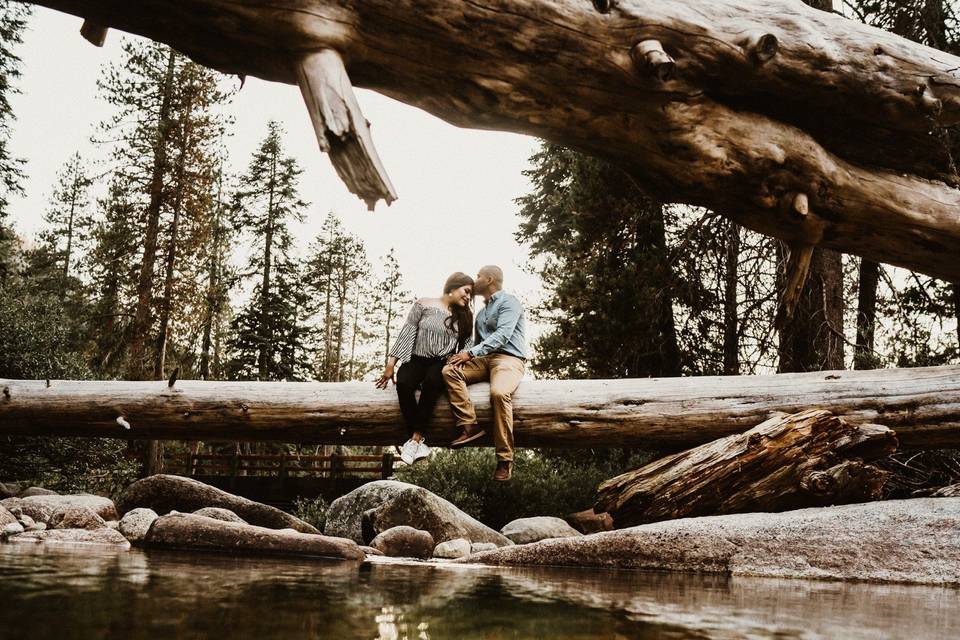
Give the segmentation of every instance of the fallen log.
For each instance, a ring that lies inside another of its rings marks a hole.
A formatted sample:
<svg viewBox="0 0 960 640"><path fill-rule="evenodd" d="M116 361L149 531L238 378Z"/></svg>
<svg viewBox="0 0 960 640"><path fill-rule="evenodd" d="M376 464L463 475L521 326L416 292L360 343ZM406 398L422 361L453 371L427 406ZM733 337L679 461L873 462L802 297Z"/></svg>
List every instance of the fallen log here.
<svg viewBox="0 0 960 640"><path fill-rule="evenodd" d="M594 511L610 513L617 528L679 518L763 511L776 512L809 507L872 501L879 498L887 472L864 462L896 452L898 439L889 428L877 425L855 426L822 410L810 410L799 413L774 417L744 433L726 437L689 450L659 459L638 469L613 478L600 485Z"/></svg>
<svg viewBox="0 0 960 640"><path fill-rule="evenodd" d="M960 365L922 368L800 373L752 376L603 380L542 380L522 382L514 397L515 435L517 446L572 447L643 447L661 449L685 449L753 428L777 412L793 413L817 406L855 424L874 423L895 429L904 448L960 447ZM166 382L0 380L0 436L16 434L158 438L189 440L263 440L341 444L388 445L405 439L394 390L376 390L372 383L268 382L213 382L178 380L171 386ZM429 443L443 445L457 433L447 405L440 402ZM470 387L481 424L490 424L490 410L487 384Z"/></svg>
<svg viewBox="0 0 960 640"><path fill-rule="evenodd" d="M951 154L938 129L960 123L960 58L792 0L620 0L614 3L583 0L489 0L453 3L442 0L279 0L269 3L253 0L33 0L88 20L87 36L97 43L110 27L159 40L220 71L301 85L318 135L348 187L370 204L395 197L349 87L351 82L424 109L459 126L507 130L536 135L610 159L634 173L660 200L702 205L800 249L820 245L960 282L960 192Z"/></svg>

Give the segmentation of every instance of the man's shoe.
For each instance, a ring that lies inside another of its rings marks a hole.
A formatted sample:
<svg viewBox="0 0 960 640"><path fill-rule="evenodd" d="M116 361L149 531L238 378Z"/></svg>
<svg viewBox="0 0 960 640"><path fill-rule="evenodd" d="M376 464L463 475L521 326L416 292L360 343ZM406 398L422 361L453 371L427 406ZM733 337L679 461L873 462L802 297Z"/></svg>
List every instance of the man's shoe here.
<svg viewBox="0 0 960 640"><path fill-rule="evenodd" d="M450 443L450 448L457 448L479 439L485 435L486 431L475 424L464 426L462 434Z"/></svg>
<svg viewBox="0 0 960 640"><path fill-rule="evenodd" d="M417 448L413 460L414 463L429 457L430 451L429 447L425 444L425 440L421 440L421 441L417 443Z"/></svg>
<svg viewBox="0 0 960 640"><path fill-rule="evenodd" d="M408 465L412 465L415 460L415 458L419 445L419 443L410 438L402 447L400 457L403 462Z"/></svg>
<svg viewBox="0 0 960 640"><path fill-rule="evenodd" d="M493 479L496 481L510 481L512 474L512 461L498 461L497 464Z"/></svg>

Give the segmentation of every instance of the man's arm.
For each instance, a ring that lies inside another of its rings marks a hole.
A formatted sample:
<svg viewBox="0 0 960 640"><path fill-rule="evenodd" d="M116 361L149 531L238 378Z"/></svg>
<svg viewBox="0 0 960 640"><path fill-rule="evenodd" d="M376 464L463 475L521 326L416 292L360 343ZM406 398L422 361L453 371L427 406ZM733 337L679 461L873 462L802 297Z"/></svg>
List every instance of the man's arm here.
<svg viewBox="0 0 960 640"><path fill-rule="evenodd" d="M468 353L474 357L487 355L503 347L509 340L515 331L523 312L523 308L519 300L512 296L505 299L499 308L496 328L486 339L469 349Z"/></svg>

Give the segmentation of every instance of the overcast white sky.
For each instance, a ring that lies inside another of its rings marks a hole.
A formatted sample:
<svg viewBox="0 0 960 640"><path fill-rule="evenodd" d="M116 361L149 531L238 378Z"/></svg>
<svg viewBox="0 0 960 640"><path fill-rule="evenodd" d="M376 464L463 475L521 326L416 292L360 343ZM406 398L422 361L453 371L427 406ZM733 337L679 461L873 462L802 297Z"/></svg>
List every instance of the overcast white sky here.
<svg viewBox="0 0 960 640"><path fill-rule="evenodd" d="M373 262L393 245L404 273L405 284L416 296L437 295L448 273L459 270L474 274L479 266L492 262L505 268L506 286L531 303L539 290L538 279L522 271L527 253L512 240L518 223L514 198L529 192L529 182L521 175L538 143L532 138L513 134L459 129L422 111L368 91L358 91L358 99L371 126L376 146L400 197L390 208L380 202L373 214L341 184L327 157L320 152L298 88L249 78L231 108L236 121L228 145L234 170L244 170L254 149L265 134L267 120L276 119L285 126L287 151L304 167L300 190L310 206L306 224L298 235L304 245L316 235L327 211L335 211L348 229L362 238ZM10 210L18 230L29 237L38 229L58 170L74 151L91 158L103 153L88 141L95 125L110 115L112 109L97 99L96 81L104 64L119 59L121 38L132 36L111 30L102 50L90 45L79 35L80 19L37 7L19 53L23 61L22 94L12 100L17 119L11 144L13 155L27 159L26 197L14 199Z"/></svg>

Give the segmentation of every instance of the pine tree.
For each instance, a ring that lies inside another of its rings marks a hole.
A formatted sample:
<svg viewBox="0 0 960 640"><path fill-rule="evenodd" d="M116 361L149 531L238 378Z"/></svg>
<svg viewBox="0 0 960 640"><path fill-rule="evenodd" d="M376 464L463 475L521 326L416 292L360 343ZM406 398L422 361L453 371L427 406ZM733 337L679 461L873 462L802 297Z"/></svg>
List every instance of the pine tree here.
<svg viewBox="0 0 960 640"><path fill-rule="evenodd" d="M305 359L306 330L302 327L306 314L300 270L290 254L292 242L289 223L302 221L302 212L306 205L299 198L297 183L301 170L293 158L285 155L282 142L282 130L278 122L269 122L267 135L251 159L247 172L240 176L233 219L236 227L249 237L252 249L246 271L248 277L257 279L250 301L234 320L231 346L234 354L229 367L231 377L248 379L256 377L262 380L300 378L299 363Z"/></svg>
<svg viewBox="0 0 960 640"><path fill-rule="evenodd" d="M58 183L55 188L45 217L46 229L41 234L41 241L55 257L60 266L61 276L61 294L66 294L72 270L86 250L93 224L93 216L90 210L89 192L93 182L79 153L74 153L65 164L58 176Z"/></svg>
<svg viewBox="0 0 960 640"><path fill-rule="evenodd" d="M371 308L375 316L374 324L378 327L377 333L380 338L379 342L382 346L378 351L379 360L381 365L386 363L391 348L394 335L392 330L407 311L404 305L410 302L411 294L403 285L402 272L392 247L381 259L382 278L375 290Z"/></svg>
<svg viewBox="0 0 960 640"><path fill-rule="evenodd" d="M16 269L19 240L7 221L10 196L23 193L23 160L12 156L9 146L15 116L10 103L11 96L18 91L14 85L20 77L21 60L14 52L16 46L22 42L22 37L30 11L25 5L7 0L0 0L0 286L6 283Z"/></svg>

